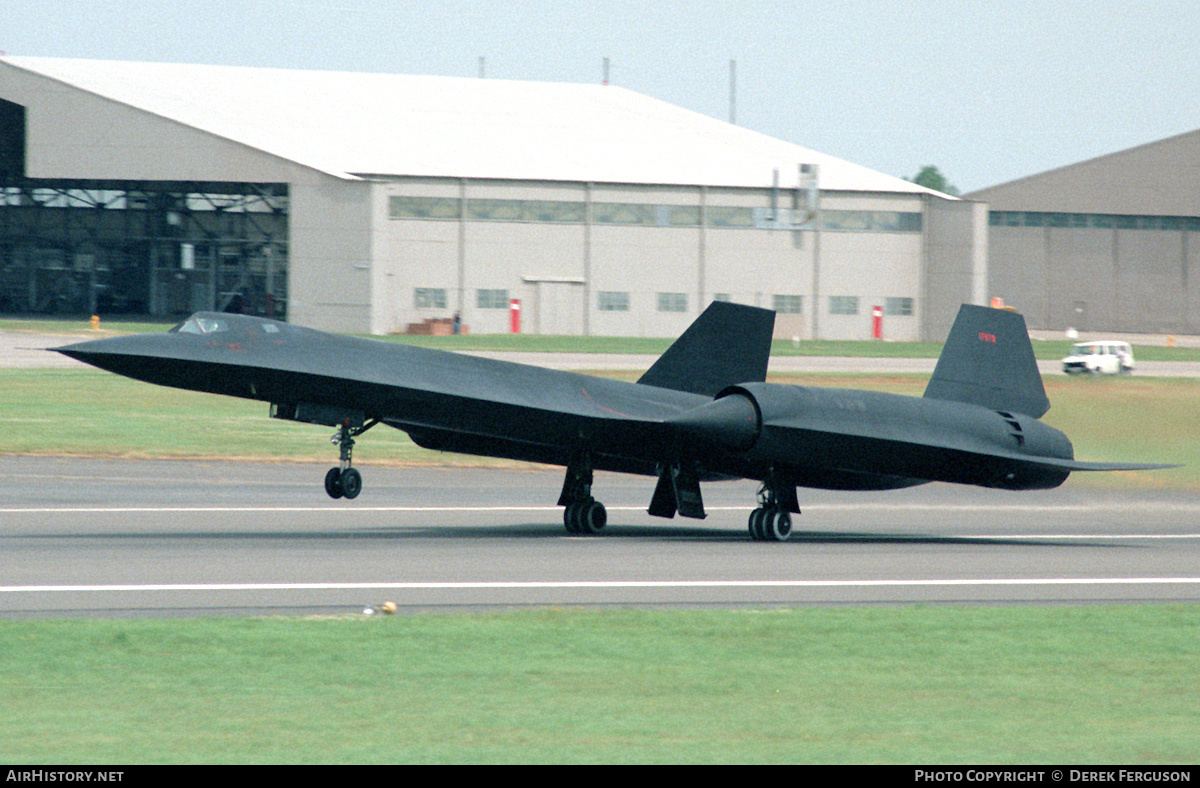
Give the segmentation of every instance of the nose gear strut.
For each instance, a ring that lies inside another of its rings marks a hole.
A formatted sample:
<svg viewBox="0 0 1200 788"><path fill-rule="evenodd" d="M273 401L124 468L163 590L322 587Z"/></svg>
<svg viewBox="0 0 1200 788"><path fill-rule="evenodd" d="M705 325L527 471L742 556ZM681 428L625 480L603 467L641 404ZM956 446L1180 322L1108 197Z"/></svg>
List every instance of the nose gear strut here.
<svg viewBox="0 0 1200 788"><path fill-rule="evenodd" d="M335 499L344 497L350 499L357 497L362 488L362 478L360 472L351 466L354 438L379 423L379 419L373 419L360 427L350 427L350 420L346 419L331 438L331 443L340 447L340 465L329 469L325 477L325 490L330 497Z"/></svg>

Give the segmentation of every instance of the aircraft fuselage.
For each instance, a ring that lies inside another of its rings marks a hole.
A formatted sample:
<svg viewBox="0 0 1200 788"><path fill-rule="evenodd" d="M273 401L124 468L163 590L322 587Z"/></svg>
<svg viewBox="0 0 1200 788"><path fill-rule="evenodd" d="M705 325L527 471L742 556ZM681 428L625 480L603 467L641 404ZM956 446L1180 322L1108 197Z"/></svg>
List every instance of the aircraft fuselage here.
<svg viewBox="0 0 1200 788"><path fill-rule="evenodd" d="M1031 417L962 403L865 391L744 382L726 389L715 397L376 340L329 334L253 317L214 314L197 316L215 330L129 336L74 345L61 351L100 368L152 383L273 403L277 416L334 425L343 418L374 419L409 433L418 444L433 449L564 465L580 450L588 451L595 469L657 475L665 462L693 463L700 479L739 477L763 480L772 473L805 487L837 489L886 489L940 481L1019 489L1058 486L1070 471L1028 462L1042 458L1072 459L1071 443L1063 434Z"/></svg>

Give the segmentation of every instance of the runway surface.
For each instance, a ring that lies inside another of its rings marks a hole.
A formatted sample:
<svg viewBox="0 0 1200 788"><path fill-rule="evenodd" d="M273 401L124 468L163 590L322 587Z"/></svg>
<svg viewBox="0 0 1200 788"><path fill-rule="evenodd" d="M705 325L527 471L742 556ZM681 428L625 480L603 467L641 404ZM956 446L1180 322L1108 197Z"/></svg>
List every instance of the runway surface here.
<svg viewBox="0 0 1200 788"><path fill-rule="evenodd" d="M322 490L325 466L270 464L0 457L0 617L207 615L351 613L391 600L404 612L472 610L530 606L694 606L912 603L1072 603L1200 600L1200 505L1189 494L1160 492L1102 493L1071 485L1053 491L1016 493L937 485L885 493L833 493L804 490L790 543L753 543L745 525L756 488L747 481L704 485L708 520L661 520L645 514L654 480L598 473L593 493L608 506L610 525L601 536L568 536L557 500L561 471L362 466L366 489L356 501L331 501Z"/></svg>

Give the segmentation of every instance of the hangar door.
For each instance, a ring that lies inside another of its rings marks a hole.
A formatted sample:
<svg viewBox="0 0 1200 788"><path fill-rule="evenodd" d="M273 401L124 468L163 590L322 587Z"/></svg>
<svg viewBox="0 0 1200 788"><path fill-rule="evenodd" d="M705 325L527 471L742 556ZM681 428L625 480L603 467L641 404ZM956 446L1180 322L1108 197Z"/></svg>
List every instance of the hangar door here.
<svg viewBox="0 0 1200 788"><path fill-rule="evenodd" d="M577 336L583 334L584 286L583 279L551 278L526 278L524 280L531 302L527 308L531 312L527 326L529 331L541 335L568 335Z"/></svg>

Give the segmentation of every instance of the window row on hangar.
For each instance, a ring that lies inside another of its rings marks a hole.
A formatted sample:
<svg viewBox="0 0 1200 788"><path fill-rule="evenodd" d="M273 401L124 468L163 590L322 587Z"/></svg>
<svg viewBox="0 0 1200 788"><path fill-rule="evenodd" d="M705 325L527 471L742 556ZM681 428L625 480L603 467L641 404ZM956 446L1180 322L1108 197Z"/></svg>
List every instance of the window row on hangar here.
<svg viewBox="0 0 1200 788"><path fill-rule="evenodd" d="M1068 213L1012 211L989 211L989 225L993 227L1030 227L1077 228L1178 231L1200 231L1200 217Z"/></svg>
<svg viewBox="0 0 1200 788"><path fill-rule="evenodd" d="M595 202L589 203L578 201L435 197L398 195L389 197L389 217L393 219L514 222L579 224L583 223L661 227L697 227L763 229L806 225L813 217L806 209L771 207L673 205L637 203ZM918 212L835 210L820 211L821 230L860 232L917 233L923 230L923 216Z"/></svg>
<svg viewBox="0 0 1200 788"><path fill-rule="evenodd" d="M413 306L417 309L447 309L449 302L447 288L414 288ZM627 291L597 291L597 310L604 312L629 312L631 308L631 293ZM476 309L510 309L510 291L503 289L476 289ZM656 292L654 296L657 312L688 312L688 294L680 292ZM803 314L804 296L793 294L772 294L770 303L771 309L780 314ZM828 296L829 315L853 316L860 314L861 297L856 296ZM882 307L884 315L910 317L914 315L914 299L909 297L885 297ZM731 293L715 292L711 297L713 301L732 301Z"/></svg>

